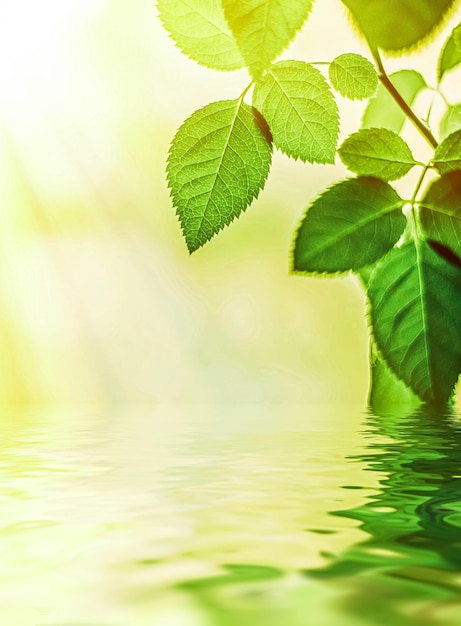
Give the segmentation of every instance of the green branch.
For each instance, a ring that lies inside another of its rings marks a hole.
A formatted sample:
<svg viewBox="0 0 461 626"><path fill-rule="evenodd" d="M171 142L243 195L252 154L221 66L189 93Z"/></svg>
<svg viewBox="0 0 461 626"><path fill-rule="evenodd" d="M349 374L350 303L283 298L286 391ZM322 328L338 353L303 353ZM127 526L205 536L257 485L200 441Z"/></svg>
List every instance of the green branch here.
<svg viewBox="0 0 461 626"><path fill-rule="evenodd" d="M370 45L370 48L379 72L379 78L381 82L398 105L425 139L426 139L433 149L437 148L438 143L429 128L425 125L423 121L417 117L409 105L405 101L390 80L384 66L378 50L376 47Z"/></svg>

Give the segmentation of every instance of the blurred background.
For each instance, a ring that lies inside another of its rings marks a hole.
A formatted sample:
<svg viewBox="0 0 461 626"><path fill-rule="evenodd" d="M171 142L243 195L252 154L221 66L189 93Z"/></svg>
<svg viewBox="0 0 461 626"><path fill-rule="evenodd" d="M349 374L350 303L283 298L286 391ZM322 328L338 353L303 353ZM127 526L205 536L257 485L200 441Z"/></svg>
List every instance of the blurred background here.
<svg viewBox="0 0 461 626"><path fill-rule="evenodd" d="M428 563L439 562L439 551L457 555L458 528L440 541L458 486L459 443L443 420L378 420L364 413L368 383L368 334L365 298L353 277L320 279L289 275L289 259L293 234L305 209L325 187L347 175L343 166L309 166L275 153L270 177L258 200L230 227L192 256L188 255L164 179L169 143L185 117L210 101L237 97L249 81L245 71L225 74L203 68L181 55L161 26L153 1L139 0L16 0L1 3L0 36L0 418L1 526L0 623L15 626L111 623L138 626L208 626L305 625L306 614L315 616L315 624L370 625L370 615L395 625L408 626L412 610L422 617L430 614L419 602L428 589ZM283 56L321 62L347 51L368 54L350 26L339 0L317 0L309 24ZM459 576L456 568L450 581L435 570L433 612L452 609L458 624ZM446 29L429 49L404 59L386 59L390 72L403 66L418 69L434 84L437 53ZM338 99L341 109L341 138L358 129L364 104ZM412 544L399 541L427 516L432 526L417 561ZM385 579L393 554L382 538L409 552L400 572ZM407 124L403 133L420 159L426 155L424 143ZM411 174L398 184L404 195L415 184ZM461 81L449 79L457 90L451 102L461 101ZM417 106L426 111L431 93L418 97ZM441 508L435 512L419 503L427 498ZM411 576L421 576L421 586L408 587ZM325 584L311 572L324 567ZM404 512L395 522L393 506ZM422 493L406 495L408 485ZM364 564L365 575L354 573Z"/></svg>
<svg viewBox="0 0 461 626"><path fill-rule="evenodd" d="M328 184L346 175L342 166L309 166L276 154L266 189L244 215L205 247L189 257L165 182L165 165L169 144L177 128L190 113L211 101L236 97L248 82L246 71L225 74L203 68L181 55L160 24L154 2L115 0L17 0L3 4L0 34L0 402L278 402L365 401L368 381L367 321L363 294L352 277L321 280L289 275L289 257L294 231L306 207ZM367 54L364 45L357 40L337 0L317 2L307 28L283 56L314 61L329 60L346 50ZM358 128L363 105L340 100L342 137ZM433 52L427 58L415 56L410 65L431 71Z"/></svg>

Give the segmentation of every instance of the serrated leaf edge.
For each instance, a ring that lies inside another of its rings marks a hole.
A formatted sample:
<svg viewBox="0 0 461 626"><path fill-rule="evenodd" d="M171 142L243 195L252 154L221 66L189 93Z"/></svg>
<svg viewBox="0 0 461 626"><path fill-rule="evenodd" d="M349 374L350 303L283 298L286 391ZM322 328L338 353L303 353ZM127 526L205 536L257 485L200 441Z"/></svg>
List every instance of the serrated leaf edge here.
<svg viewBox="0 0 461 626"><path fill-rule="evenodd" d="M193 115L210 106L224 101L214 101L203 106L196 110L187 118L182 123L176 131L170 143L168 151L166 167L165 171L168 189L170 198L175 209L175 213L178 219L183 237L190 254L200 249L220 232L241 216L259 196L267 183L268 174L264 180L262 185L258 190L256 194L250 198L249 202L245 208L237 215L233 215L229 221L219 226L216 231L206 238L204 242L199 245L194 246L190 246L186 235L186 231L181 220L179 209L174 200L173 190L169 172L169 162L175 140L184 125ZM236 100L228 100L228 102L234 102L238 104L236 108L236 113L232 122L231 127L235 124L240 107L245 104L240 98ZM271 149L271 157L269 163L268 175L269 174L272 158L272 143L268 141L268 138L263 129L260 129ZM253 110L254 115L254 107L246 105ZM224 156L225 149L221 158L221 163ZM256 112L264 119L260 112ZM261 122L257 121L259 127ZM230 130L229 137L230 137L232 130ZM217 180L217 173L215 178Z"/></svg>
<svg viewBox="0 0 461 626"><path fill-rule="evenodd" d="M367 267L374 267L389 254L390 250L386 251L382 256L377 258L374 262L365 264L354 269L340 270L333 272L322 271L324 272L314 271L300 270L294 267L294 256L298 234L302 227L307 214L315 202L325 195L330 190L348 181L353 181L362 178L377 178L370 176L358 176L348 178L335 182L320 193L316 197L309 205L298 224L294 234L289 252L289 274L295 276L330 278L337 277L343 277L353 273L357 274L361 270ZM402 207L407 203L401 198L400 202L384 213L385 214ZM391 250L398 246L396 243Z"/></svg>

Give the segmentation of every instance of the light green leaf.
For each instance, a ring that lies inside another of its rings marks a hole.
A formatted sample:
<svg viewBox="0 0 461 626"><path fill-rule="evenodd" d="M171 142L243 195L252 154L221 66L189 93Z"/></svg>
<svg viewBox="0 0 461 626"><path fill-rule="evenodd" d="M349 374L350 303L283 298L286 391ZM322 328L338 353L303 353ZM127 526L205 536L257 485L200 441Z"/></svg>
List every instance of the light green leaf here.
<svg viewBox="0 0 461 626"><path fill-rule="evenodd" d="M445 42L440 55L438 63L438 71L437 69L439 83L446 72L461 64L461 24L459 24L451 33Z"/></svg>
<svg viewBox="0 0 461 626"><path fill-rule="evenodd" d="M412 46L431 33L456 0L341 0L349 8L360 29L372 46L394 51L403 50Z"/></svg>
<svg viewBox="0 0 461 626"><path fill-rule="evenodd" d="M444 139L438 146L435 151L434 158L434 164L442 175L447 172L461 169L461 130L457 130Z"/></svg>
<svg viewBox="0 0 461 626"><path fill-rule="evenodd" d="M449 400L461 369L461 269L443 258L425 241L411 241L400 248L395 248L379 263L372 274L368 288L374 337L381 352L387 363L399 378L427 403L434 405L444 405Z"/></svg>
<svg viewBox="0 0 461 626"><path fill-rule="evenodd" d="M313 0L240 0L221 0L226 17L252 77L257 78L269 67L271 63L288 45L307 18L312 8Z"/></svg>
<svg viewBox="0 0 461 626"><path fill-rule="evenodd" d="M405 228L406 220L402 212L403 201L391 186L379 179L366 177L361 177L343 181L330 188L315 201L308 210L297 233L293 255L293 270L306 272L333 273L357 270L375 262L392 248L400 238Z"/></svg>
<svg viewBox="0 0 461 626"><path fill-rule="evenodd" d="M372 63L361 55L350 53L346 53L335 58L331 63L329 69L329 76L332 86L342 95L351 99L361 99L373 97L378 85L378 76Z"/></svg>
<svg viewBox="0 0 461 626"><path fill-rule="evenodd" d="M192 114L179 129L171 145L167 168L168 180L174 205L177 211L188 248L191 253L201 246L246 209L263 187L270 168L272 149L264 123L257 112L240 100L232 101L227 100L210 104Z"/></svg>
<svg viewBox="0 0 461 626"><path fill-rule="evenodd" d="M362 122L362 128L375 127L381 127L390 129L397 133L401 131L407 117L382 84L378 88L376 95L369 103L365 111ZM389 76L390 80L407 104L411 106L419 93L427 86L425 81L421 74L413 70L401 70L394 73Z"/></svg>
<svg viewBox="0 0 461 626"><path fill-rule="evenodd" d="M461 171L454 171L444 175L432 183L421 202L420 211L420 219L427 238L447 246L456 254L461 257Z"/></svg>
<svg viewBox="0 0 461 626"><path fill-rule="evenodd" d="M440 122L440 135L442 139L446 138L449 135L455 131L461 128L461 103L449 106L445 112Z"/></svg>
<svg viewBox="0 0 461 626"><path fill-rule="evenodd" d="M158 6L159 16L165 28L182 52L199 63L211 68L221 70L235 70L245 66L245 62L225 18L223 9L220 0L158 0Z"/></svg>
<svg viewBox="0 0 461 626"><path fill-rule="evenodd" d="M261 113L266 120L272 133L275 146L288 155L308 162L325 163L334 163L339 127L338 110L332 93L324 77L317 69L302 61L282 61L272 66L268 72L256 82L253 95L253 104Z"/></svg>
<svg viewBox="0 0 461 626"><path fill-rule="evenodd" d="M400 178L406 174L415 164L413 156L409 147L401 137L392 131L384 128L368 128L362 129L348 137L339 148L338 153L344 164L352 171L358 174L378 177L388 181Z"/></svg>

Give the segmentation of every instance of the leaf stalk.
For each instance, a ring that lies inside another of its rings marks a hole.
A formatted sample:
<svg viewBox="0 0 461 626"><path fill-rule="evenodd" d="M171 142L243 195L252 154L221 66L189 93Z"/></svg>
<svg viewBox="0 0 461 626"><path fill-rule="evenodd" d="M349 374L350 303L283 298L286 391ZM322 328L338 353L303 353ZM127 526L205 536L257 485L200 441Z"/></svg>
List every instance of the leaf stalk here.
<svg viewBox="0 0 461 626"><path fill-rule="evenodd" d="M416 115L400 94L392 83L384 67L381 57L377 48L371 45L370 47L373 57L377 66L379 79L392 97L408 118L427 141L433 149L437 149L438 143L431 131Z"/></svg>

